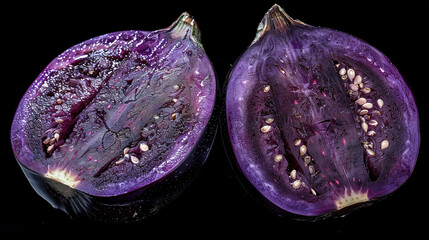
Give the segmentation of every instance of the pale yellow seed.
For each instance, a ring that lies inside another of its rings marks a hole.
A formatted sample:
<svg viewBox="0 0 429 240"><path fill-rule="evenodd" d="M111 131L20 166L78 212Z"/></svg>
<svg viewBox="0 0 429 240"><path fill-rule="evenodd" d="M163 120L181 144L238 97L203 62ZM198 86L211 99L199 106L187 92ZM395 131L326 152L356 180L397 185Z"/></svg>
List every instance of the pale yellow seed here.
<svg viewBox="0 0 429 240"><path fill-rule="evenodd" d="M350 84L349 86L352 91L358 91L359 90L359 86L354 84Z"/></svg>
<svg viewBox="0 0 429 240"><path fill-rule="evenodd" d="M377 102L378 107L381 108L383 107L384 103L385 102L381 99L378 99Z"/></svg>
<svg viewBox="0 0 429 240"><path fill-rule="evenodd" d="M353 83L357 85L361 84L362 82L362 77L359 75L358 75L354 78L354 82Z"/></svg>
<svg viewBox="0 0 429 240"><path fill-rule="evenodd" d="M57 98L56 103L60 105L61 103L62 105L63 101L62 99L58 99Z"/></svg>
<svg viewBox="0 0 429 240"><path fill-rule="evenodd" d="M55 133L54 136L55 140L58 141L60 136L58 133Z"/></svg>
<svg viewBox="0 0 429 240"><path fill-rule="evenodd" d="M123 161L126 159L122 158L115 162L116 165L122 164L120 163L125 162Z"/></svg>
<svg viewBox="0 0 429 240"><path fill-rule="evenodd" d="M366 149L367 154L371 156L375 156L375 152L372 150L368 148L369 149Z"/></svg>
<svg viewBox="0 0 429 240"><path fill-rule="evenodd" d="M171 115L171 119L174 120L175 120L177 115L178 114L174 113Z"/></svg>
<svg viewBox="0 0 429 240"><path fill-rule="evenodd" d="M50 145L49 147L48 145L47 152L49 153L53 150L54 146L55 145Z"/></svg>
<svg viewBox="0 0 429 240"><path fill-rule="evenodd" d="M373 106L373 104L368 102L364 104L363 103L362 107L367 109L371 109Z"/></svg>
<svg viewBox="0 0 429 240"><path fill-rule="evenodd" d="M129 153L130 148L129 147L125 147L127 148L124 148L123 153L124 155Z"/></svg>
<svg viewBox="0 0 429 240"><path fill-rule="evenodd" d="M145 143L140 143L139 148L142 152L145 152L149 150L149 146Z"/></svg>
<svg viewBox="0 0 429 240"><path fill-rule="evenodd" d="M371 91L372 90L368 87L365 87L360 90L364 93L370 93Z"/></svg>
<svg viewBox="0 0 429 240"><path fill-rule="evenodd" d="M277 162L281 162L283 159L283 155L282 154L278 154L274 157L274 161Z"/></svg>
<svg viewBox="0 0 429 240"><path fill-rule="evenodd" d="M59 118L55 120L55 122L60 124L61 122L62 124L64 120Z"/></svg>
<svg viewBox="0 0 429 240"><path fill-rule="evenodd" d="M295 189L299 189L300 188L302 184L301 180L297 179L299 180L295 180L292 184L292 187Z"/></svg>
<svg viewBox="0 0 429 240"><path fill-rule="evenodd" d="M260 129L262 133L267 133L271 130L271 126L267 125L264 126Z"/></svg>
<svg viewBox="0 0 429 240"><path fill-rule="evenodd" d="M302 145L299 149L300 154L301 156L305 155L307 151L307 147L304 145Z"/></svg>
<svg viewBox="0 0 429 240"><path fill-rule="evenodd" d="M266 93L270 91L270 85L265 85L263 89L264 92Z"/></svg>
<svg viewBox="0 0 429 240"><path fill-rule="evenodd" d="M360 98L358 99L354 102L360 105L362 105L366 103L368 101L364 98Z"/></svg>
<svg viewBox="0 0 429 240"><path fill-rule="evenodd" d="M376 132L372 130L368 132L367 135L369 136L373 136L377 133Z"/></svg>
<svg viewBox="0 0 429 240"><path fill-rule="evenodd" d="M301 139L295 139L294 141L294 145L297 146L299 146L301 143L302 142Z"/></svg>
<svg viewBox="0 0 429 240"><path fill-rule="evenodd" d="M269 118L265 119L265 122L268 124L272 123L273 121L274 123L274 118Z"/></svg>
<svg viewBox="0 0 429 240"><path fill-rule="evenodd" d="M43 144L47 145L48 143L49 145L50 139L51 138L46 138L43 142Z"/></svg>
<svg viewBox="0 0 429 240"><path fill-rule="evenodd" d="M362 129L366 132L368 131L368 124L366 122L362 122L361 125Z"/></svg>
<svg viewBox="0 0 429 240"><path fill-rule="evenodd" d="M138 164L140 160L136 157L132 155L130 159L133 164Z"/></svg>
<svg viewBox="0 0 429 240"><path fill-rule="evenodd" d="M296 179L297 173L295 169L293 169L290 174L290 177L295 180Z"/></svg>
<svg viewBox="0 0 429 240"><path fill-rule="evenodd" d="M363 110L362 110L358 113L361 115L366 115L368 112L369 111L365 109Z"/></svg>
<svg viewBox="0 0 429 240"><path fill-rule="evenodd" d="M375 120L371 120L367 123L372 126L377 126L378 124L379 123Z"/></svg>
<svg viewBox="0 0 429 240"><path fill-rule="evenodd" d="M347 71L347 75L351 82L355 77L355 71L352 69L348 69Z"/></svg>
<svg viewBox="0 0 429 240"><path fill-rule="evenodd" d="M380 145L380 147L382 150L388 148L389 146L389 141L387 140L383 140Z"/></svg>
<svg viewBox="0 0 429 240"><path fill-rule="evenodd" d="M346 70L347 69L343 68L339 70L339 74L342 76L346 74Z"/></svg>
<svg viewBox="0 0 429 240"><path fill-rule="evenodd" d="M313 195L316 196L317 195L316 191L312 188L310 190Z"/></svg>

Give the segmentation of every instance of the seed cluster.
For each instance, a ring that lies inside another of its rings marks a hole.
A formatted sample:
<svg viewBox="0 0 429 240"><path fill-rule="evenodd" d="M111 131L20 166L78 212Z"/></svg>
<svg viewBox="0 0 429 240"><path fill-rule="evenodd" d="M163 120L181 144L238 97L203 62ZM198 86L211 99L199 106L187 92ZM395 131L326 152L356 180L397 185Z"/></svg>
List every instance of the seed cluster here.
<svg viewBox="0 0 429 240"><path fill-rule="evenodd" d="M52 154L55 148L59 143L60 139L61 128L61 124L65 121L61 118L55 118L54 120L55 124L56 125L46 131L42 139L42 142L44 147L47 154ZM59 98L56 100L53 105L55 106L59 106L63 104L63 100Z"/></svg>
<svg viewBox="0 0 429 240"><path fill-rule="evenodd" d="M308 171L311 176L317 175L317 171L312 157L309 155L307 147L302 139L295 139L293 144L296 148L298 155L304 163L304 166L308 168ZM305 183L308 182L302 174L295 169L285 171L288 172L290 184L291 187L296 190L301 189L307 189L312 195L316 196L317 194L315 190ZM272 117L268 117L263 120L263 124L261 125L260 132L263 134L270 134L276 128L272 125L276 120ZM276 153L273 158L274 162L279 164L286 160L285 156L281 153ZM271 90L271 86L267 84L262 86L262 90L263 94L268 94Z"/></svg>
<svg viewBox="0 0 429 240"><path fill-rule="evenodd" d="M376 155L374 147L375 141L374 137L377 133L377 127L380 123L375 118L380 115L385 102L381 99L372 99L370 94L372 89L365 84L369 81L364 77L364 78L355 72L355 70L342 64L338 63L336 66L341 79L344 80L344 87L348 88L348 93L350 97L354 102L357 107L358 122L360 123L360 127L368 138L368 141L363 141L362 144L368 157L372 157ZM385 139L379 142L380 150L383 150L389 147L389 141Z"/></svg>
<svg viewBox="0 0 429 240"><path fill-rule="evenodd" d="M363 137L362 145L365 152L368 157L374 157L376 154L376 145L381 150L386 150L389 146L389 142L386 138L376 142L375 137L380 130L376 127L379 127L380 123L378 119L385 104L383 100L371 97L372 89L367 77L363 76L352 68L340 63L336 64L339 76L343 81L349 97L354 104L353 108L356 110L357 121ZM310 154L304 139L297 138L292 143L299 158L303 163L311 177L316 176L319 172L318 167L313 158ZM296 190L304 188L308 189L312 195L317 196L317 192L310 186L308 186L306 178L296 169L289 169L287 170L291 187ZM272 117L268 117L263 119L263 123L260 127L261 134L270 134L276 128L272 124L276 120ZM276 153L273 158L274 162L279 164L287 159L280 153ZM261 86L261 94L268 94L271 90L271 85L265 84Z"/></svg>
<svg viewBox="0 0 429 240"><path fill-rule="evenodd" d="M46 134L46 137L43 141L43 143L46 147L46 152L50 155L53 151L56 143L59 141L60 137L60 132L58 129L52 130L54 129L49 129Z"/></svg>
<svg viewBox="0 0 429 240"><path fill-rule="evenodd" d="M149 145L147 143L143 142L142 142L137 146L139 147L135 148L131 149L132 148L127 147L123 149L123 157L122 157L114 163L117 165L118 165L126 161L130 161L132 163L136 165L143 161L143 157L140 157L139 159L138 155L142 155L145 152L149 151L150 149Z"/></svg>
<svg viewBox="0 0 429 240"><path fill-rule="evenodd" d="M305 145L303 140L299 139L295 139L293 143L294 143L294 146L298 148L299 155L304 163L304 166L308 168L308 171L311 176L315 176L317 173L313 157L309 154L307 146ZM297 173L295 169L293 169L290 174L290 178L296 181L292 182L292 186L294 189L298 189L301 187L307 187L305 183L300 179L296 179ZM310 187L310 193L316 196L317 195L316 191L312 188Z"/></svg>

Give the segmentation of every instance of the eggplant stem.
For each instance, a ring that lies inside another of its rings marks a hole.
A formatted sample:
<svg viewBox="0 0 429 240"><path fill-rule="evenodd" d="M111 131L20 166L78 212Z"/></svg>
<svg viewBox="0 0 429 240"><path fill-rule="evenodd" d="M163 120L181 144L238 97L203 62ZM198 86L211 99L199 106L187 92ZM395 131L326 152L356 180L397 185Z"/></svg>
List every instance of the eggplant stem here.
<svg viewBox="0 0 429 240"><path fill-rule="evenodd" d="M197 24L195 20L186 12L185 12L180 15L180 16L171 26L167 28L173 38L183 38L190 37L198 46L202 47L200 41L200 32Z"/></svg>
<svg viewBox="0 0 429 240"><path fill-rule="evenodd" d="M252 44L258 41L267 31L272 30L277 31L282 33L286 33L292 26L301 25L307 25L299 20L295 20L290 17L278 4L274 4L268 11L264 16L258 27L256 36L252 43Z"/></svg>

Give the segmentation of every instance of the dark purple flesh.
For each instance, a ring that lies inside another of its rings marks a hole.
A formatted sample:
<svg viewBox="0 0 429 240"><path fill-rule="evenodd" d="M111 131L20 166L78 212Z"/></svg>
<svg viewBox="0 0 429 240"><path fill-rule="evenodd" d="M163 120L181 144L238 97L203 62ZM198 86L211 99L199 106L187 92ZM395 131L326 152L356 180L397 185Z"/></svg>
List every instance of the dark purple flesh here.
<svg viewBox="0 0 429 240"><path fill-rule="evenodd" d="M204 162L214 138L215 124L211 121L215 100L216 85L214 71L199 41L199 32L195 21L185 12L171 27L151 32L141 31L127 31L110 33L87 40L68 49L51 62L40 74L27 91L18 106L11 130L11 141L15 156L35 189L53 205L73 214L102 215L115 215L119 218L135 218L144 207L151 211L161 205L156 199L164 201L175 193L180 177ZM166 181L170 187L158 187ZM167 181L173 175L176 183ZM131 206L125 212L121 205ZM107 207L104 213L101 205L118 207ZM161 189L155 194L153 188Z"/></svg>
<svg viewBox="0 0 429 240"><path fill-rule="evenodd" d="M305 216L328 216L338 211L343 212L387 195L397 189L410 177L416 162L420 141L418 114L412 93L398 71L382 53L356 37L334 30L310 26L290 18L279 6L275 5L268 11L259 27L256 39L235 65L229 77L226 96L226 110L228 130L238 167L251 185L271 203L283 211Z"/></svg>

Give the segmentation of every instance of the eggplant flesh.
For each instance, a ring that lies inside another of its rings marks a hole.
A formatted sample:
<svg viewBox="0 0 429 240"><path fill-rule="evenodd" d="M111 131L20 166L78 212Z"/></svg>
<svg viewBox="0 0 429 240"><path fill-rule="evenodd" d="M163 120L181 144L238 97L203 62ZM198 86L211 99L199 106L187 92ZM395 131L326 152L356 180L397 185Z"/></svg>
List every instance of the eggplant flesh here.
<svg viewBox="0 0 429 240"><path fill-rule="evenodd" d="M17 109L11 129L11 141L16 159L35 190L55 207L61 209L75 217L86 217L107 221L131 221L143 218L156 212L161 207L172 200L190 183L204 163L213 142L217 125L214 112L216 96L216 82L213 68L200 42L200 33L195 21L188 13L183 13L169 28L153 31L126 31L110 33L87 40L68 49L52 61L40 74L26 92Z"/></svg>
<svg viewBox="0 0 429 240"><path fill-rule="evenodd" d="M352 208L370 203L389 194L400 187L410 176L416 163L420 142L418 112L413 95L403 78L387 57L364 41L343 32L320 27L314 27L289 17L280 6L274 5L266 14L259 26L255 40L237 62L229 76L225 98L227 127L237 167L257 193L282 212L311 217L326 216L339 212L343 213Z"/></svg>

